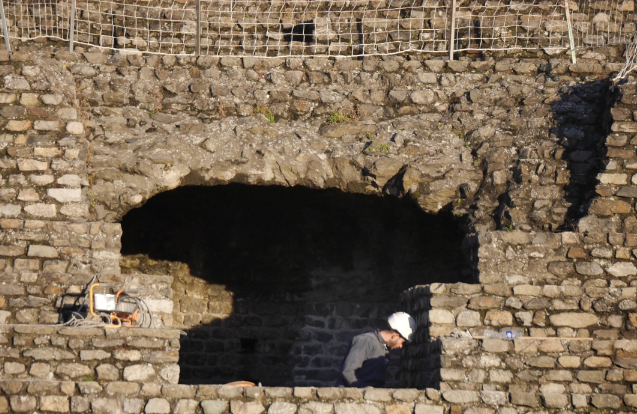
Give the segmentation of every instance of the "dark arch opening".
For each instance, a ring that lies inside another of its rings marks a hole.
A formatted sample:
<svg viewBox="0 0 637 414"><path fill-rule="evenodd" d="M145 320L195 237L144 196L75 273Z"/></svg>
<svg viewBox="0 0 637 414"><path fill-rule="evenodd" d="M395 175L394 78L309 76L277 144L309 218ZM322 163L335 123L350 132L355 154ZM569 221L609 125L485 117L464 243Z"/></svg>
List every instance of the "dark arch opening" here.
<svg viewBox="0 0 637 414"><path fill-rule="evenodd" d="M470 272L461 250L462 234L457 223L451 216L426 214L410 200L343 193L338 190L314 190L302 187L252 186L233 184L213 187L183 187L157 195L140 208L131 211L123 218L122 267L124 273L171 274L174 278L174 326L188 330L180 345L181 383L224 383L239 380L248 380L270 386L333 385L350 340L354 336L380 325L389 314L400 309L400 293L411 286L436 282L470 282ZM398 386L398 362L394 355L387 386Z"/></svg>

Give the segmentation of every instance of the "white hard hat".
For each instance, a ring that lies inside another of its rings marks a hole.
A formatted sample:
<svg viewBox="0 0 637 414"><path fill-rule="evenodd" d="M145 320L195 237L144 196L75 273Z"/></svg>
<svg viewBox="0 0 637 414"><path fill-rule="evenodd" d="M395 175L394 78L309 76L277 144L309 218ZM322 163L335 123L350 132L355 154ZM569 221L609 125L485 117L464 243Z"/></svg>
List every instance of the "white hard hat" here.
<svg viewBox="0 0 637 414"><path fill-rule="evenodd" d="M413 332L416 330L416 324L413 318L408 314L404 312L396 312L389 316L388 321L389 324L392 329L398 331L402 337L409 341L412 339Z"/></svg>

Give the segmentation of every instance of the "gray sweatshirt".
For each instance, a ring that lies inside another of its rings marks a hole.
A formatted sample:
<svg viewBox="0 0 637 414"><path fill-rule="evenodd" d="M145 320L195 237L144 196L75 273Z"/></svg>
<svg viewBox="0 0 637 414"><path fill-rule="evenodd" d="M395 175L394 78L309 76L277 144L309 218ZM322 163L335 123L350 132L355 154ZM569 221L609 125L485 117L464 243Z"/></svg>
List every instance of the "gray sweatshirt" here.
<svg viewBox="0 0 637 414"><path fill-rule="evenodd" d="M385 382L386 367L388 362L387 356L389 351L385 342L377 329L376 331L359 335L353 338L347 355L342 365L339 383L346 386L362 388L370 386L375 387L383 386Z"/></svg>

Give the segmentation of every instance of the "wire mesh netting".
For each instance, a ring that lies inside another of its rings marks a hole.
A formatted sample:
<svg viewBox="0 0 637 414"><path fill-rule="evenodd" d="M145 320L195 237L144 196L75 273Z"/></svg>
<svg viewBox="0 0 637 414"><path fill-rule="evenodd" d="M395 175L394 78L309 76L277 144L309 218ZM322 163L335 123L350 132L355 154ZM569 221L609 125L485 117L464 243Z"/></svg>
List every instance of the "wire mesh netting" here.
<svg viewBox="0 0 637 414"><path fill-rule="evenodd" d="M12 42L46 38L116 49L133 49L145 52L180 55L191 54L246 56L268 56L367 55L390 54L408 51L447 52L452 44L455 51L555 48L569 48L569 41L566 2L562 0L473 0L458 0L454 7L451 0L112 0L77 0L76 5L70 0L3 0L9 37ZM634 0L569 1L568 10L575 48L592 47L628 42L635 32Z"/></svg>

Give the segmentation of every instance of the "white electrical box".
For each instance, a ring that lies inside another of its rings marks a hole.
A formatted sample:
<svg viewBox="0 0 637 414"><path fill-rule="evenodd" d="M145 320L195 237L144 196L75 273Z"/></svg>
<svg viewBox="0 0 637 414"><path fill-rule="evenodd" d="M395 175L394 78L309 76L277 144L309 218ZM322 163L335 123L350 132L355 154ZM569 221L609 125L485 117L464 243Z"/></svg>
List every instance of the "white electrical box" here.
<svg viewBox="0 0 637 414"><path fill-rule="evenodd" d="M111 312L115 311L117 306L116 295L114 294L94 294L94 309L98 311L104 311Z"/></svg>

